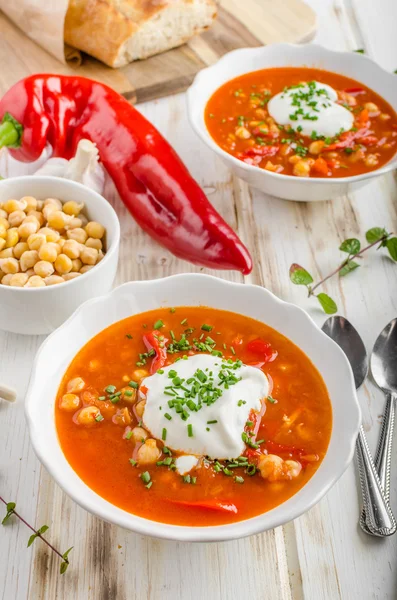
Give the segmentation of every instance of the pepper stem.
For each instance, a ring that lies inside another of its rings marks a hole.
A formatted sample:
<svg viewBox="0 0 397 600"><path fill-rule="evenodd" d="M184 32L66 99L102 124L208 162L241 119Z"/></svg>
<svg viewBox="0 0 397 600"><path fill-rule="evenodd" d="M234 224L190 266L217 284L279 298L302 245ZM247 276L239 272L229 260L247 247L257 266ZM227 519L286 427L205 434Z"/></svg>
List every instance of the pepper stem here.
<svg viewBox="0 0 397 600"><path fill-rule="evenodd" d="M23 130L22 125L8 113L5 113L2 121L0 125L0 148L5 147L17 148L21 145L21 141Z"/></svg>

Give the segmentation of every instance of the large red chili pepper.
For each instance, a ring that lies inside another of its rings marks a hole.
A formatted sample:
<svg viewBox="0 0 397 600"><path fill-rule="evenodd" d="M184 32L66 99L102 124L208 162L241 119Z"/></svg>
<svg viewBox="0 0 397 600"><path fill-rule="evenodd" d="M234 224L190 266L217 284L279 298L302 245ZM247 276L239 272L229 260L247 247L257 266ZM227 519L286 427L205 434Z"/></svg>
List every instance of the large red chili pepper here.
<svg viewBox="0 0 397 600"><path fill-rule="evenodd" d="M170 145L150 123L119 94L107 86L86 78L46 74L27 77L13 86L0 101L0 147L8 146L16 159L29 162L39 158L47 143L51 144L54 156L70 159L75 153L78 142L84 137L97 144L102 163L112 178L125 205L142 228L151 236L177 256L205 266L220 269L237 269L246 274L252 270L252 260L248 251L233 231L215 210Z"/></svg>
<svg viewBox="0 0 397 600"><path fill-rule="evenodd" d="M152 361L150 370L151 374L155 373L165 365L167 360L167 350L166 345L169 340L165 338L156 330L147 334L143 338L144 343L148 351L154 350L155 354ZM159 339L161 335L161 339Z"/></svg>

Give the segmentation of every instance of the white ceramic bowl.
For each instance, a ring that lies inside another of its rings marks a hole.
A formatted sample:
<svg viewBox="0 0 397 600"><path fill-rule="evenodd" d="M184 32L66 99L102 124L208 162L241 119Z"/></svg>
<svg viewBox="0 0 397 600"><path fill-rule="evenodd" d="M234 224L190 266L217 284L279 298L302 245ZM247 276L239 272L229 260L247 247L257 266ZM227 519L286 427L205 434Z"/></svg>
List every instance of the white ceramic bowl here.
<svg viewBox="0 0 397 600"><path fill-rule="evenodd" d="M242 537L276 527L297 517L315 504L340 477L352 458L360 421L360 413L351 370L345 355L337 345L321 331L302 309L282 301L261 287L227 282L207 275L188 274L150 281L126 283L106 295L88 302L79 308L70 319L44 341L36 357L26 400L26 412L31 438L36 454L60 486L82 507L107 521L139 533L168 539L190 541L220 541ZM187 527L154 522L131 514L113 505L92 491L78 476L67 461L59 445L54 421L54 404L60 382L70 362L83 345L100 331L112 324L131 315L160 307L183 306L204 305L237 312L264 322L288 337L306 353L323 376L331 398L333 411L333 428L328 452L318 470L305 486L290 499L268 512L248 520L226 525L206 527Z"/></svg>
<svg viewBox="0 0 397 600"><path fill-rule="evenodd" d="M29 194L39 199L54 197L63 201L74 200L80 203L84 202L86 216L103 224L106 229L106 254L99 264L82 276L61 284L38 288L20 288L0 285L0 329L21 334L45 334L54 330L74 312L78 306L87 300L105 293L111 289L116 274L118 259L120 235L120 227L117 215L112 207L102 196L83 185L73 181L49 176L23 176L0 181L0 203L12 197L18 199Z"/></svg>
<svg viewBox="0 0 397 600"><path fill-rule="evenodd" d="M351 52L336 52L314 44L301 45L287 44L276 44L263 47L236 50L226 54L215 64L199 72L187 93L188 114L191 125L199 137L242 179L261 191L284 199L300 201L315 201L332 199L358 189L374 178L397 167L397 156L384 166L376 170L360 175L343 178L301 178L274 173L242 162L220 148L210 135L205 125L204 114L205 107L212 94L224 83L242 74L266 68L289 66L301 66L314 67L342 74L365 84L387 100L397 113L397 77L383 69L373 61L362 54Z"/></svg>

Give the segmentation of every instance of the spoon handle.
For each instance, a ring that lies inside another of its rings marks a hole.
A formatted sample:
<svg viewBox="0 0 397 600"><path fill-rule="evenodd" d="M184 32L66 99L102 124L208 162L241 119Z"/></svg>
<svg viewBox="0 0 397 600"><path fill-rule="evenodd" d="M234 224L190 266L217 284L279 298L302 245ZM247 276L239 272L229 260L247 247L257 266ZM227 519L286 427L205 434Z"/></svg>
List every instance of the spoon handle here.
<svg viewBox="0 0 397 600"><path fill-rule="evenodd" d="M397 526L395 519L389 505L384 496L376 469L370 453L364 430L361 425L356 446L360 480L365 518L363 530L367 533L382 537L391 535L395 533Z"/></svg>
<svg viewBox="0 0 397 600"><path fill-rule="evenodd" d="M392 393L386 393L386 401L380 436L378 442L375 458L375 467L378 473L381 486L383 490L387 502L389 502L390 496L390 485L391 459L395 419L395 415L397 395ZM365 508L363 510L360 517L360 527L367 533L372 534L366 524Z"/></svg>

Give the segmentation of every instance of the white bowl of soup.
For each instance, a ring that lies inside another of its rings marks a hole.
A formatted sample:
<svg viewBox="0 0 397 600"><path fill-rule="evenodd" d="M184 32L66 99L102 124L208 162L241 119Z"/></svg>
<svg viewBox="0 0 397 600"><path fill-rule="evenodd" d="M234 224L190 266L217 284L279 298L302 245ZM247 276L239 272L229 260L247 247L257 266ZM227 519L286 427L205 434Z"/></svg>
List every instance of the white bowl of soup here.
<svg viewBox="0 0 397 600"><path fill-rule="evenodd" d="M397 78L360 53L332 51L318 45L275 44L264 47L235 50L225 55L215 64L201 71L196 77L187 94L189 120L195 132L238 176L263 192L289 200L306 201L328 200L355 190L370 182L374 178L397 167Z"/></svg>
<svg viewBox="0 0 397 600"><path fill-rule="evenodd" d="M80 304L111 289L116 273L118 261L120 230L118 218L113 208L104 197L82 184L70 180L49 176L23 176L0 181L0 305L0 329L20 334L46 334L54 330L70 316Z"/></svg>
<svg viewBox="0 0 397 600"><path fill-rule="evenodd" d="M340 477L351 460L361 417L351 370L345 355L314 323L302 309L282 301L262 287L232 283L206 275L190 274L149 281L128 283L81 306L68 321L48 337L37 354L26 401L26 412L31 439L38 457L66 493L87 510L105 520L142 534L184 541L221 541L254 534L280 525L295 518L312 507Z"/></svg>

